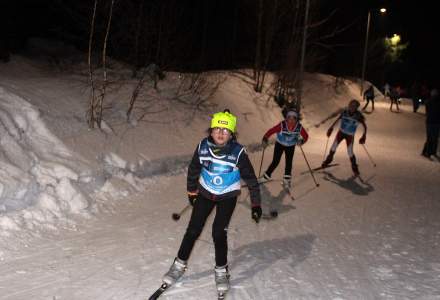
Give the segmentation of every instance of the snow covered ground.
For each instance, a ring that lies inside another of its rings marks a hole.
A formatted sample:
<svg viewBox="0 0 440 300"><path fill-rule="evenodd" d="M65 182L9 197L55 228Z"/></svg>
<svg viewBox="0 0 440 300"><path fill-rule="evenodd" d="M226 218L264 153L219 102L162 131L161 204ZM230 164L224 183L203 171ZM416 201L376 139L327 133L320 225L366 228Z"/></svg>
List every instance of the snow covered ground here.
<svg viewBox="0 0 440 300"><path fill-rule="evenodd" d="M104 130L89 131L83 118L88 97L87 76L81 68L60 72L17 56L11 62L0 67L0 299L76 299L146 299L160 284L160 279L176 254L189 217L187 212L177 223L171 219L171 213L180 211L187 203L185 192L185 167L198 141L205 135L210 113L229 107L238 117L239 140L246 145L257 173L262 153L258 145L264 132L279 120L280 114L275 105L265 97L255 95L243 76L237 73L215 73L211 75L225 80L213 98L198 111L172 97L182 77L170 73L155 92L151 87L142 99L143 110L136 112L136 117L146 113L143 120L125 123L125 112L133 82L127 75L120 86L114 86L109 96ZM335 160L340 165L314 174L321 186L316 187L298 148L294 160L294 202L289 198L276 181L262 187L263 209L278 207L279 217L273 220L263 220L257 225L251 219L247 191L243 191L229 229L231 285L229 299L440 299L440 163L420 156L424 140L424 113L413 113L409 103L404 102L401 113L390 113L387 102L377 100L375 112L366 115L368 127L367 148L378 167L373 166L363 148L356 142L355 150L363 180L353 179L344 144L339 145ZM359 98L357 87L348 81L335 93L332 76L309 74L305 84L303 123L310 133L310 140L303 148L311 165L318 166L322 160L326 141L325 132L332 121L329 117L352 98ZM184 280L164 295L162 299L214 299L216 294L213 276L214 256L208 223L192 254ZM265 151L264 168L270 163L273 146ZM283 160L273 176L281 179Z"/></svg>

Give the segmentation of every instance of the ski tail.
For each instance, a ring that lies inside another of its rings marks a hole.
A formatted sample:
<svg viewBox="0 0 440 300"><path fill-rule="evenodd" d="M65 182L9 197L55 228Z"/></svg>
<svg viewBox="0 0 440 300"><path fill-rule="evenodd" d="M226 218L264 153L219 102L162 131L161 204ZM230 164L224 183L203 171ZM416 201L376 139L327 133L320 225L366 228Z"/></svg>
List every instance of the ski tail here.
<svg viewBox="0 0 440 300"><path fill-rule="evenodd" d="M149 300L155 300L159 298L159 297L171 286L164 282L165 283L162 283L161 287L154 292L148 299Z"/></svg>

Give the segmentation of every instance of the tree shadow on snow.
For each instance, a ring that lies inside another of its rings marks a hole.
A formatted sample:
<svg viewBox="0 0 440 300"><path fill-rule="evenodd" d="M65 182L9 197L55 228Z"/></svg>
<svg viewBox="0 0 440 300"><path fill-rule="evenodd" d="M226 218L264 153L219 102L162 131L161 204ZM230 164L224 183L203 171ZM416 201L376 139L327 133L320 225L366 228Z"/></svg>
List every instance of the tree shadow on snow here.
<svg viewBox="0 0 440 300"><path fill-rule="evenodd" d="M229 263L231 270L231 285L236 286L243 281L253 277L260 272L268 269L277 262L281 261L284 266L288 266L292 270L309 256L312 250L312 246L317 236L310 234L304 234L294 237L289 237L258 241L230 250L230 259ZM187 279L196 280L206 277L213 276L213 268L187 277Z"/></svg>
<svg viewBox="0 0 440 300"><path fill-rule="evenodd" d="M361 181L361 183L359 183L360 179L355 177L356 176L352 176L346 179L338 178L331 173L329 172L322 172L326 175L323 179L332 183L334 183L345 189L350 190L353 194L357 195L364 196L368 195L370 192L374 191L374 188L369 182L371 178L365 181Z"/></svg>

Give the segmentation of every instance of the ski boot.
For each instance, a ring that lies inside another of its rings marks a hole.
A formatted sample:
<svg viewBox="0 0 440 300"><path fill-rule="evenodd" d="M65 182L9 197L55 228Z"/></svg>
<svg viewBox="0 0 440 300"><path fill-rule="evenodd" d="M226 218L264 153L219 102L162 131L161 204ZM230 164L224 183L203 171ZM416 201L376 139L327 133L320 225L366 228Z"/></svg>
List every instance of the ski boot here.
<svg viewBox="0 0 440 300"><path fill-rule="evenodd" d="M228 270L228 266L226 265L222 267L219 267L216 266L214 270L215 272L215 279L218 296L218 299L224 299L226 295L226 294L229 290L230 286L229 281L230 276Z"/></svg>
<svg viewBox="0 0 440 300"><path fill-rule="evenodd" d="M359 168L358 170L358 165L357 165L355 156L353 156L350 158L352 170L354 174L356 177L360 175Z"/></svg>
<svg viewBox="0 0 440 300"><path fill-rule="evenodd" d="M335 153L334 151L330 151L328 155L324 161L322 162L321 166L322 168L326 168L333 160L334 155Z"/></svg>
<svg viewBox="0 0 440 300"><path fill-rule="evenodd" d="M163 278L163 282L170 286L177 282L183 275L187 268L187 264L186 261L183 261L176 257L168 272L165 274Z"/></svg>
<svg viewBox="0 0 440 300"><path fill-rule="evenodd" d="M289 189L290 189L291 185L291 175L284 175L283 178L283 187Z"/></svg>

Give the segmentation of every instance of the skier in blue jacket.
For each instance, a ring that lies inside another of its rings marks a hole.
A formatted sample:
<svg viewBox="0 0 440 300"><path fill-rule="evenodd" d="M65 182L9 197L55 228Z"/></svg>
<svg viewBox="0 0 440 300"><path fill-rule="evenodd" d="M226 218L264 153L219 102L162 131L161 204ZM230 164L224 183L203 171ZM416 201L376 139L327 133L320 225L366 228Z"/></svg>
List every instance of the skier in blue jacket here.
<svg viewBox="0 0 440 300"><path fill-rule="evenodd" d="M359 141L360 144L365 144L366 140L367 127L365 121L365 119L363 115L358 109L360 105L359 101L354 99L349 102L348 107L342 111L342 112L339 116L330 127L327 132L327 137L330 137L334 127L337 122L340 121L340 127L328 155L321 165L322 168L326 168L332 161L337 148L340 142L345 139L347 146L347 151L349 158L351 162L352 170L355 175L359 175L359 171L358 166L356 162L356 158L353 151L354 141L354 136L358 126L360 123L364 128L364 132Z"/></svg>
<svg viewBox="0 0 440 300"><path fill-rule="evenodd" d="M236 141L236 117L226 110L224 112L219 112L213 115L209 131L209 135L198 144L188 169L187 182L188 199L193 208L191 217L176 258L169 270L163 277L163 283L171 285L181 278L187 267L187 262L197 239L201 233L207 219L214 208L216 212L212 229L212 235L214 243L216 265L214 269L216 286L219 293L226 293L229 288L229 274L227 256L228 249L227 240L227 229L236 205L241 186L240 179L244 180L250 192L251 206L251 218L258 223L262 215L259 185L253 168L243 146Z"/></svg>

